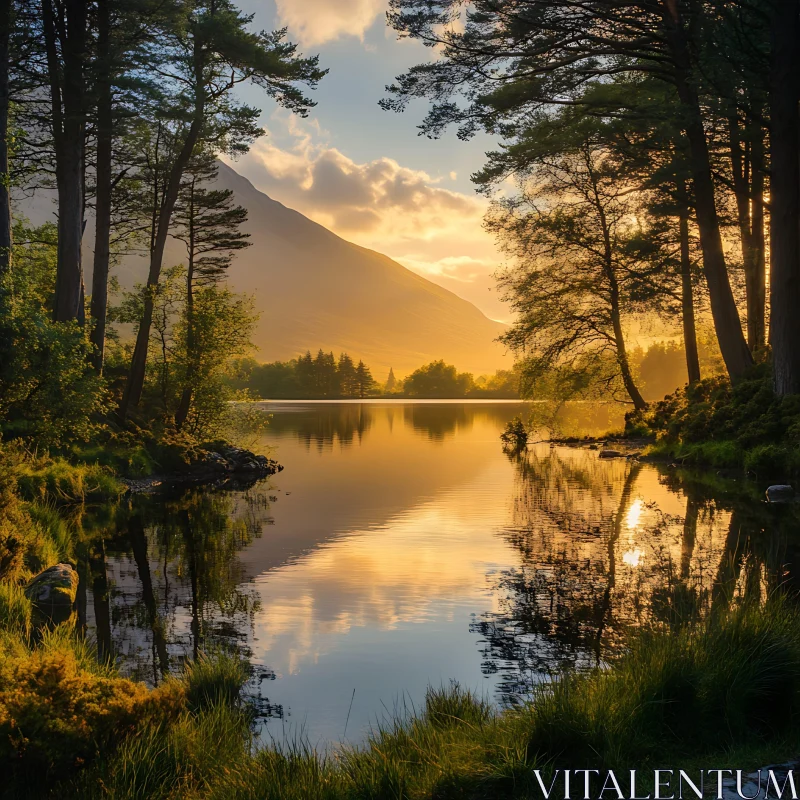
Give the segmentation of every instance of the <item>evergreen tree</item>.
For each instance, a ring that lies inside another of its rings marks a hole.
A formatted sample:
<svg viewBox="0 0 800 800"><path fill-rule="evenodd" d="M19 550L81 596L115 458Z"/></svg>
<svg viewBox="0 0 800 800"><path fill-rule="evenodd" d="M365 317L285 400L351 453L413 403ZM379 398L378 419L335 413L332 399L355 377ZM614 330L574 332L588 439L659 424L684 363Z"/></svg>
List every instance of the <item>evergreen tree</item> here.
<svg viewBox="0 0 800 800"><path fill-rule="evenodd" d="M397 386L397 382L391 366L385 387L385 392L388 394L393 392Z"/></svg>
<svg viewBox="0 0 800 800"><path fill-rule="evenodd" d="M159 281L165 247L186 169L199 151L244 153L252 140L263 132L255 123L261 109L236 104L231 94L243 82L252 82L289 110L304 115L313 104L297 87L298 82L313 86L325 73L317 67L317 58L301 58L296 55L296 47L284 41L284 31L256 34L247 29L252 17L244 15L228 0L191 0L180 23L165 40L164 46L169 49L169 67L165 81L175 86L176 113L183 119L159 209L158 222L151 252L144 307L130 369L120 408L123 419L130 408L138 404L144 382L150 329L153 311L153 292Z"/></svg>
<svg viewBox="0 0 800 800"><path fill-rule="evenodd" d="M337 370L339 395L343 397L357 397L359 393L357 372L356 367L351 357L346 353L342 353L339 358Z"/></svg>
<svg viewBox="0 0 800 800"><path fill-rule="evenodd" d="M315 373L314 360L310 352L308 350L304 355L298 358L295 367L297 375L299 388L302 397L309 398L313 398L317 397L317 390Z"/></svg>
<svg viewBox="0 0 800 800"><path fill-rule="evenodd" d="M332 352L324 353L321 348L314 360L315 396L321 398L329 398L336 397L338 393L338 385L337 378L336 361Z"/></svg>
<svg viewBox="0 0 800 800"><path fill-rule="evenodd" d="M180 429L188 416L193 393L197 387L202 358L196 333L195 291L199 288L214 286L223 279L236 252L249 246L249 235L239 230L247 218L247 210L233 204L233 191L209 188L209 183L217 176L217 163L212 154L203 154L188 168L175 212L176 227L171 234L184 243L187 249L187 264L185 282L185 309L186 359L181 398L175 417L176 428Z"/></svg>
<svg viewBox="0 0 800 800"><path fill-rule="evenodd" d="M358 398L364 398L370 395L374 390L376 384L368 367L360 360L356 369L356 379L358 394Z"/></svg>

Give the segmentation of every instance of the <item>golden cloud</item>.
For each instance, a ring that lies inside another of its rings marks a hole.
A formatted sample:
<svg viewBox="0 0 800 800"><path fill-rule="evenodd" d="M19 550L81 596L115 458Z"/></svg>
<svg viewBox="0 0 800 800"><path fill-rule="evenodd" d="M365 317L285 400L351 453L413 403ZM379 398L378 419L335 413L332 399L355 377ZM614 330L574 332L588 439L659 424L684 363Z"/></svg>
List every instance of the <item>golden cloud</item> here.
<svg viewBox="0 0 800 800"><path fill-rule="evenodd" d="M387 5L386 0L302 0L276 0L279 22L290 29L292 35L299 39L303 46L316 46L346 36L352 36L361 39L377 17L381 16Z"/></svg>
<svg viewBox="0 0 800 800"><path fill-rule="evenodd" d="M388 156L360 163L326 143L326 134L315 125L278 115L273 118L284 129L279 132L281 147L271 138L260 139L235 168L251 180L257 188L349 240L387 255L412 270L474 303L492 318L507 321L510 313L495 291L492 275L501 261L492 238L482 227L487 204L484 198L445 188L453 174L438 176L404 166Z"/></svg>

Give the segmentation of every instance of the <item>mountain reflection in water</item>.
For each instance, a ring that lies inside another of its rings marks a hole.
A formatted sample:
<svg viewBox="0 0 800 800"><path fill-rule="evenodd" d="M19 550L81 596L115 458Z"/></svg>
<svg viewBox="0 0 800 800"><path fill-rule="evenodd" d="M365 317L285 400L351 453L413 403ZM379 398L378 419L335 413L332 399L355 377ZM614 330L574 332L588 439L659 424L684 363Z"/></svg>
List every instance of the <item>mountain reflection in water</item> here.
<svg viewBox="0 0 800 800"><path fill-rule="evenodd" d="M594 450L537 444L518 457L503 454L497 437L507 421L524 409L519 403L273 403L264 405L272 417L261 447L272 446L285 471L243 492L193 490L174 496L136 497L97 511L96 533L81 555L80 615L102 653L119 661L123 671L155 684L199 653L221 648L239 651L257 665L251 690L258 694L265 737L304 736L318 746L341 740L351 701L347 738L355 742L393 705L418 706L427 686L456 680L503 705L524 699L536 684L563 668L590 669L620 650L630 628L652 623L668 627L744 597L763 599L774 587L797 582L797 508L773 508L760 501L763 488L620 459L600 460Z"/></svg>

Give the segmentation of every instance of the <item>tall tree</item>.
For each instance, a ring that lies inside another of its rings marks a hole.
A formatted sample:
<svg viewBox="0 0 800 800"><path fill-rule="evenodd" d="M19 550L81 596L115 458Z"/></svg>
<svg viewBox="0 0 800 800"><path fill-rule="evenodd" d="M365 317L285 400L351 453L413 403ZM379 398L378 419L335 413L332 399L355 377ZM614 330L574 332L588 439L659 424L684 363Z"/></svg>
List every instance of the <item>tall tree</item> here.
<svg viewBox="0 0 800 800"><path fill-rule="evenodd" d="M11 55L10 51L12 18L13 20L12 0L0 0L0 282L10 268L12 252L11 206L10 197L9 142L10 83L9 75ZM3 290L0 285L0 294Z"/></svg>
<svg viewBox="0 0 800 800"><path fill-rule="evenodd" d="M153 309L153 293L159 282L165 247L185 170L198 149L239 152L246 150L248 142L260 133L254 122L260 111L234 103L232 93L240 83L250 81L263 89L281 105L303 116L313 104L297 87L297 82L314 86L324 75L316 58L301 58L296 55L296 46L283 40L284 32L255 34L246 29L253 17L244 15L228 0L193 0L182 25L174 31L169 43L172 53L169 67L163 71L163 78L180 86L184 123L175 157L168 174L158 217L158 224L151 252L145 300L129 374L120 408L123 419L131 407L138 405L144 382Z"/></svg>
<svg viewBox="0 0 800 800"><path fill-rule="evenodd" d="M800 2L796 0L774 0L771 21L771 39L772 49L770 97L771 137L771 171L770 194L771 220L770 235L771 309L770 340L773 356L774 389L778 395L800 394L800 223L800 116Z"/></svg>
<svg viewBox="0 0 800 800"><path fill-rule="evenodd" d="M482 128L512 141L533 112L553 106L578 103L586 84L621 74L646 74L674 86L679 101L681 126L688 143L696 214L713 318L725 363L732 379L736 381L753 362L744 337L727 271L708 144L699 94L696 54L698 23L712 12L698 3L688 6L673 0L579 3L568 0L521 0L508 4L487 0L472 0L463 26L461 0L390 0L389 21L401 35L415 37L430 47L437 47L440 58L413 67L389 88L393 96L382 101L383 107L401 111L412 97L429 97L434 103L421 129L429 135L438 135L450 122L459 125L459 136L469 137ZM457 95L465 96L467 104L454 102Z"/></svg>
<svg viewBox="0 0 800 800"><path fill-rule="evenodd" d="M363 399L371 394L375 386L375 382L372 376L370 369L360 360L356 368L356 380L358 397Z"/></svg>
<svg viewBox="0 0 800 800"><path fill-rule="evenodd" d="M346 353L341 353L337 365L337 377L339 394L343 397L354 397L358 396L358 381L356 367L351 357Z"/></svg>
<svg viewBox="0 0 800 800"><path fill-rule="evenodd" d="M58 260L53 314L55 321L84 320L84 287L81 249L84 225L85 195L85 147L87 108L85 87L87 78L86 69L89 52L88 18L89 12L87 0L42 0L41 11L50 98L50 112L58 203Z"/></svg>
<svg viewBox="0 0 800 800"><path fill-rule="evenodd" d="M249 235L239 229L247 218L247 209L233 204L233 191L211 188L210 183L217 177L218 167L213 155L201 154L188 169L175 213L176 226L172 235L185 244L187 251L184 313L186 345L184 384L175 418L176 427L180 429L187 419L200 369L201 354L198 350L196 331L195 292L198 287L214 285L222 281L236 252L249 246Z"/></svg>
<svg viewBox="0 0 800 800"><path fill-rule="evenodd" d="M506 342L529 362L529 376L534 379L564 364L582 364L581 371L599 369L594 380L609 382L618 377L636 410L647 406L636 383L626 346L625 315L641 308L640 296L646 296L652 265L641 260L637 251L629 252L629 241L640 232L629 186L602 147L588 142L564 153L548 154L546 145L520 195L496 205L496 213L488 223L518 265L507 271L500 282L519 317L504 338ZM610 371L602 364L615 364Z"/></svg>

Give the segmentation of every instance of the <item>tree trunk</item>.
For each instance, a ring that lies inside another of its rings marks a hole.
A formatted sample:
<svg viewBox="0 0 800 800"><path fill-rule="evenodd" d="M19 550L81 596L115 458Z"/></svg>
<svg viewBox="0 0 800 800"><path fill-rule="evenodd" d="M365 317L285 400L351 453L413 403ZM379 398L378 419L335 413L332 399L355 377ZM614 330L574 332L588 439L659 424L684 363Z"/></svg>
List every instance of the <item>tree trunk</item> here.
<svg viewBox="0 0 800 800"><path fill-rule="evenodd" d="M12 240L9 167L8 152L8 129L10 98L9 84L10 32L12 17L12 0L0 0L0 282L11 268Z"/></svg>
<svg viewBox="0 0 800 800"><path fill-rule="evenodd" d="M716 206L708 146L698 96L690 80L690 65L687 41L677 1L665 0L665 19L668 44L673 61L676 88L684 114L684 126L690 152L690 164L693 178L696 214L703 257L703 265L709 292L712 315L723 359L732 382L736 382L753 363L752 356L743 335L741 323L728 276Z"/></svg>
<svg viewBox="0 0 800 800"><path fill-rule="evenodd" d="M148 348L154 308L155 292L159 282L165 246L173 213L178 197L182 178L196 145L204 119L204 105L201 99L197 104L191 126L180 152L170 172L163 203L161 207L154 244L152 250L142 318L140 323L130 370L119 411L120 416L124 419L131 408L137 406L141 397L145 375Z"/></svg>
<svg viewBox="0 0 800 800"><path fill-rule="evenodd" d="M84 70L87 16L86 0L64 0L63 8L66 25L57 33L53 0L43 0L42 7L44 33L52 107L51 111L55 150L55 167L58 201L58 237L56 282L53 315L55 321L84 320L81 245L83 232L85 120L84 95ZM56 44L58 35L63 61L63 77Z"/></svg>
<svg viewBox="0 0 800 800"><path fill-rule="evenodd" d="M646 408L647 404L638 389L633 378L626 349L621 321L620 308L620 289L615 270L611 234L603 202L598 191L597 184L591 161L587 158L586 165L588 169L592 186L595 209L601 226L604 241L603 268L609 287L610 314L612 325L617 359L624 386L636 410L642 410Z"/></svg>
<svg viewBox="0 0 800 800"><path fill-rule="evenodd" d="M684 206L681 211L679 222L682 297L682 317L683 335L689 385L699 382L701 378L696 333L690 253L688 207Z"/></svg>
<svg viewBox="0 0 800 800"><path fill-rule="evenodd" d="M636 410L642 410L646 408L647 404L637 387L632 374L625 345L618 305L618 299L616 303L612 300L612 309L611 314L614 333L617 358L624 386Z"/></svg>
<svg viewBox="0 0 800 800"><path fill-rule="evenodd" d="M748 290L748 296L753 298L752 307L748 307L748 336L752 336L752 351L763 350L767 343L766 330L766 253L765 230L765 182L764 143L760 128L752 142L751 238L754 256L752 271L750 277L751 286Z"/></svg>
<svg viewBox="0 0 800 800"><path fill-rule="evenodd" d="M778 395L800 394L800 222L800 164L798 104L800 100L800 0L776 0L771 23L770 111L771 125L770 252L770 288L771 310L770 341L772 346L774 388Z"/></svg>
<svg viewBox="0 0 800 800"><path fill-rule="evenodd" d="M175 416L175 423L177 430L181 430L187 418L191 405L195 375L195 365L196 361L194 327L194 298L193 294L194 280L195 252L194 199L194 180L190 191L188 223L188 259L186 283L186 369L185 384Z"/></svg>
<svg viewBox="0 0 800 800"><path fill-rule="evenodd" d="M92 362L97 372L101 373L103 368L108 298L108 283L110 252L112 176L112 131L113 119L110 52L110 17L109 0L97 0L97 127L96 166L96 224L92 287L91 314L94 324L91 334L91 340L94 347Z"/></svg>
<svg viewBox="0 0 800 800"><path fill-rule="evenodd" d="M745 279L747 316L747 341L752 353L764 347L764 306L765 300L764 277L763 193L764 189L762 147L759 138L762 132L750 124L749 131L753 139L748 141L749 155L743 151L739 120L733 112L728 118L730 156Z"/></svg>

